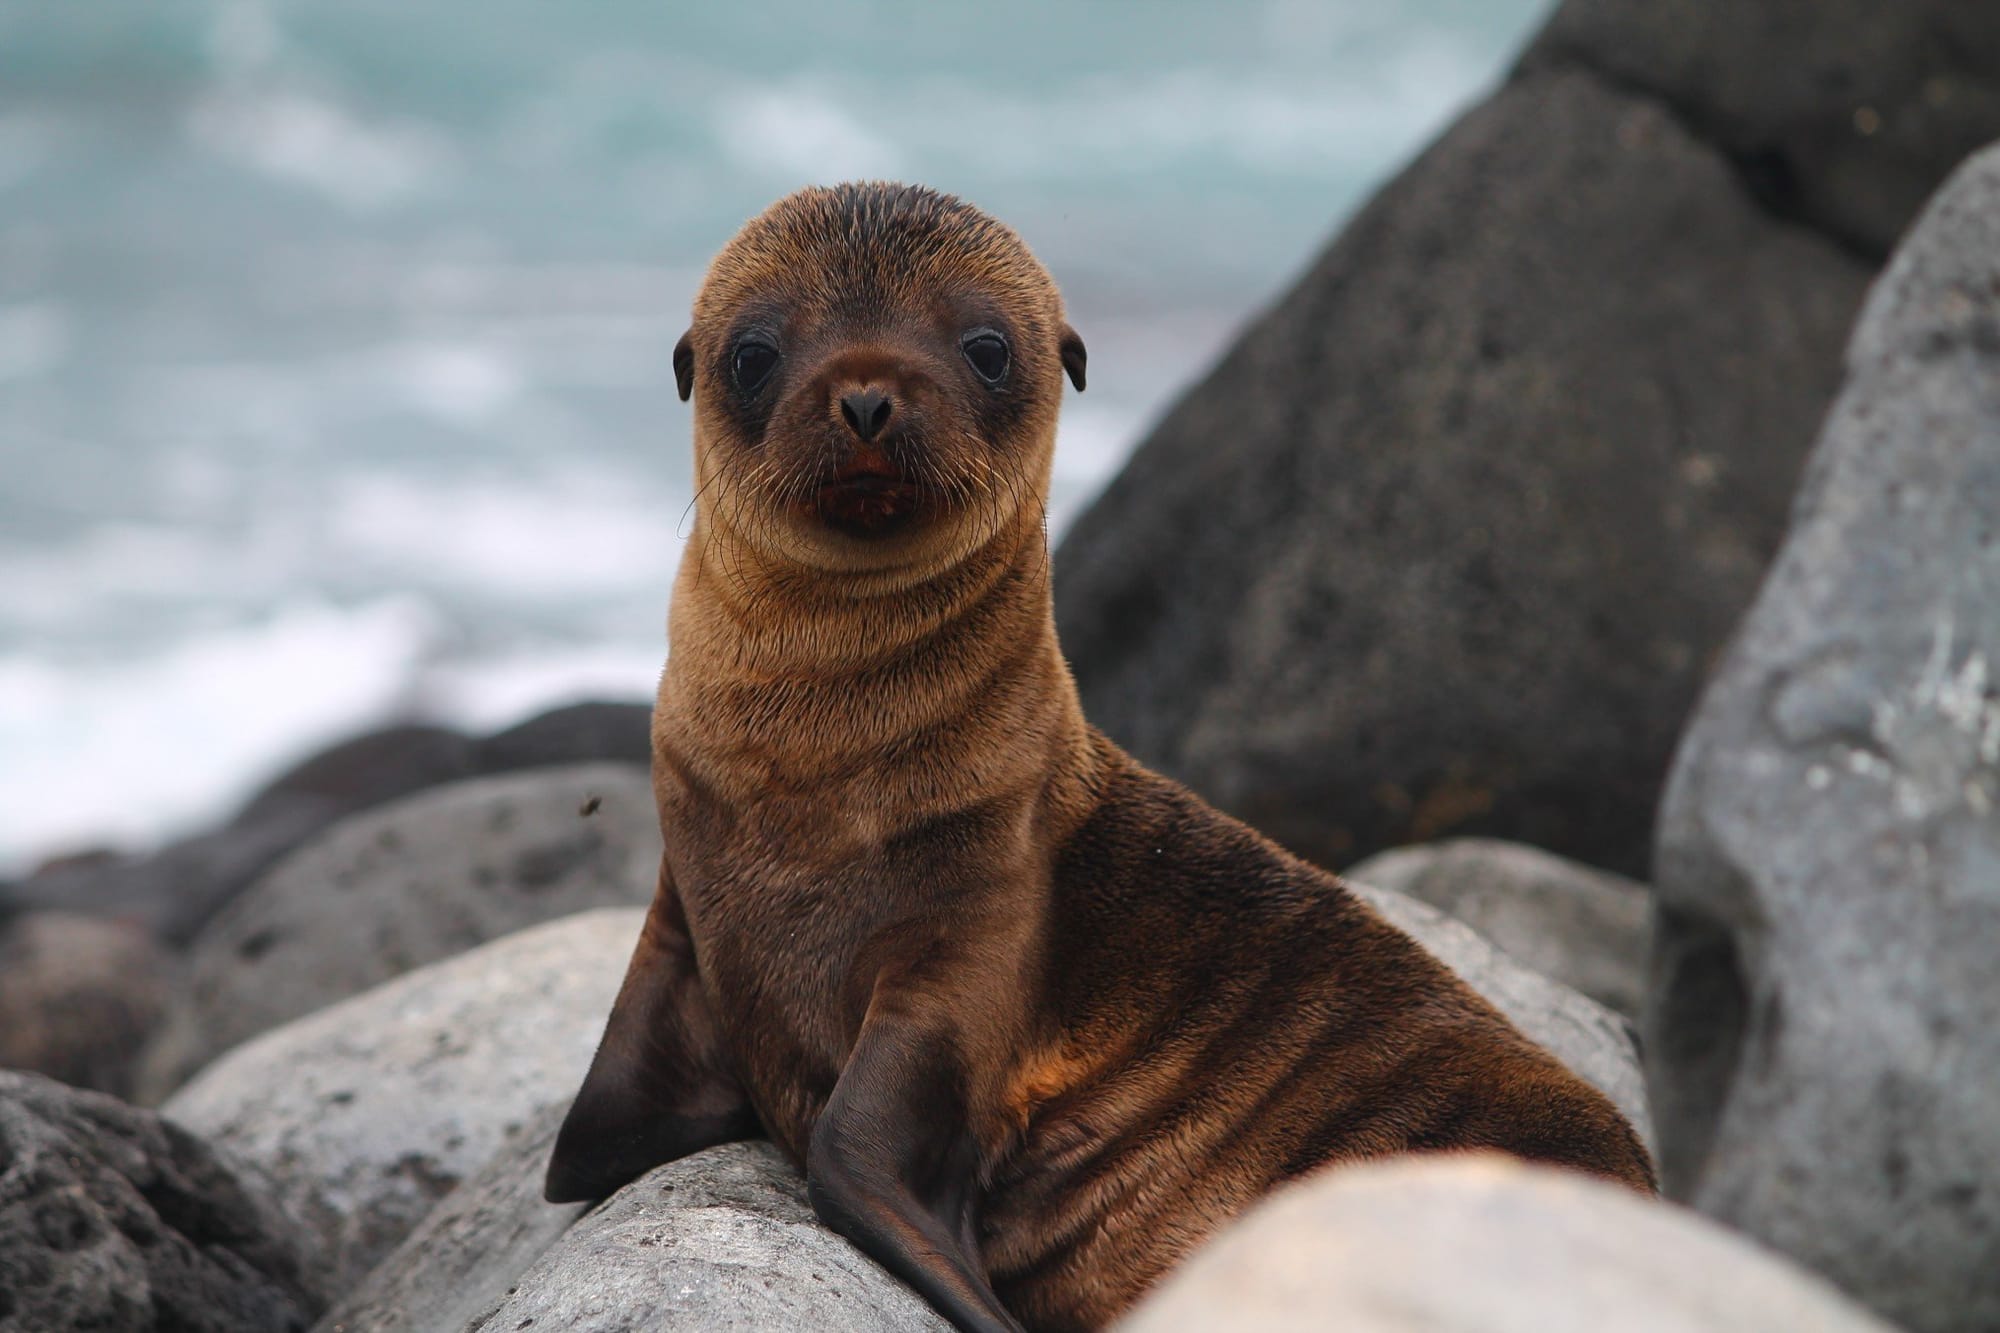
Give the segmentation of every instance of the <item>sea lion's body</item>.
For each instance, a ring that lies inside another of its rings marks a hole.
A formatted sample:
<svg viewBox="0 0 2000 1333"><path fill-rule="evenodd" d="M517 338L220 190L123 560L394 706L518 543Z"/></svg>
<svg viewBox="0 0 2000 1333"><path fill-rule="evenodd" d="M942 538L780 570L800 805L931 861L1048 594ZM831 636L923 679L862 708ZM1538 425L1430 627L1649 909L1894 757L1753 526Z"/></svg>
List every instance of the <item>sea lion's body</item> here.
<svg viewBox="0 0 2000 1333"><path fill-rule="evenodd" d="M816 1209L965 1329L1089 1329L1112 1319L1189 1248L1274 1185L1330 1162L1400 1151L1491 1147L1652 1187L1651 1164L1619 1113L1339 883L1138 764L1085 722L1054 635L1041 516L1062 370L1081 383L1082 355L1047 278L1012 235L957 201L899 187L845 187L781 201L717 259L677 372L698 401L697 472L705 497L674 592L670 658L654 716L655 781L667 847L658 895L599 1054L555 1150L550 1197L602 1194L655 1162L764 1131L805 1167ZM942 338L973 367L959 383Z"/></svg>

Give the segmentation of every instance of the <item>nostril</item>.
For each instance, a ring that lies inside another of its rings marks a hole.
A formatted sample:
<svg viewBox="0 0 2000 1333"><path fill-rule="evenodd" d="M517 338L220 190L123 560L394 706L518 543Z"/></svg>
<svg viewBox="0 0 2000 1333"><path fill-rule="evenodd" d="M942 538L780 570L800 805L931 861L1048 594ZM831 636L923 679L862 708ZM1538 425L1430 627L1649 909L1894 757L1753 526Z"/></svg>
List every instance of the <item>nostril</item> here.
<svg viewBox="0 0 2000 1333"><path fill-rule="evenodd" d="M845 395L840 400L842 416L849 426L862 441L871 441L884 428L893 413L892 400L880 390L869 388Z"/></svg>

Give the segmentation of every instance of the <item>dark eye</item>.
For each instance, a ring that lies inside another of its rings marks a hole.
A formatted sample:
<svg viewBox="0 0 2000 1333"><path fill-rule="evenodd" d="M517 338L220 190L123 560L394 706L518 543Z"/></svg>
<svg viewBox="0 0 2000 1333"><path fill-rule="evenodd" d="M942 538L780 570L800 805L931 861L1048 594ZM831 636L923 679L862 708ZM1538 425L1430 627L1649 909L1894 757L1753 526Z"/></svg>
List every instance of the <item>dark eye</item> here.
<svg viewBox="0 0 2000 1333"><path fill-rule="evenodd" d="M961 344L963 353L975 372L990 385L997 385L1005 376L1010 366L1010 354L1006 343L999 335L989 331L981 331L967 336Z"/></svg>
<svg viewBox="0 0 2000 1333"><path fill-rule="evenodd" d="M738 344L733 355L732 370L737 387L745 393L755 392L768 378L780 359L778 350L769 343L747 338Z"/></svg>

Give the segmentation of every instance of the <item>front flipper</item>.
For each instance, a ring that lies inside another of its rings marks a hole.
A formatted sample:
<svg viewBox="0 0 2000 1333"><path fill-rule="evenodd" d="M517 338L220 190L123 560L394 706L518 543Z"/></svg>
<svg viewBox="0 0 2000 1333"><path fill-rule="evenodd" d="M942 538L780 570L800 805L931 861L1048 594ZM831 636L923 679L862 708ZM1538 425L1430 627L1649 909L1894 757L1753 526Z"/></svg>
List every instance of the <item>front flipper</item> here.
<svg viewBox="0 0 2000 1333"><path fill-rule="evenodd" d="M558 1134L545 1181L544 1198L557 1203L602 1198L650 1168L717 1144L760 1134L756 1115L723 1058L719 1032L701 985L679 898L663 863L659 887L590 1070Z"/></svg>
<svg viewBox="0 0 2000 1333"><path fill-rule="evenodd" d="M976 1230L977 1158L967 1123L963 1069L949 1036L917 1017L926 1008L909 997L886 996L880 985L848 1062L812 1133L807 1162L809 1197L819 1218L921 1294L964 1333L1020 1333L1020 1327L994 1294L979 1261Z"/></svg>

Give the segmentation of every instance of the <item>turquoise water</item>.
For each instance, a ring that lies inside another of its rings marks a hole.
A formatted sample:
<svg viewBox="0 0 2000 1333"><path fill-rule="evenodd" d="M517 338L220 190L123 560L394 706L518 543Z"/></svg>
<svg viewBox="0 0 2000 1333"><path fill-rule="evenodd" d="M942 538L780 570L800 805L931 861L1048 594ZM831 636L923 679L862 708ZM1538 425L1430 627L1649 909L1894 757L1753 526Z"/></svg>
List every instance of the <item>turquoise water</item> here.
<svg viewBox="0 0 2000 1333"><path fill-rule="evenodd" d="M1051 522L1060 530L1173 394L1298 269L1363 194L1495 78L1542 10L1541 0L1273 3L768 4L763 7L537 0L0 0L0 865L104 837L138 843L209 815L298 749L391 715L491 725L575 693L649 694L664 647L664 605L687 501L687 419L666 370L700 267L743 218L798 184L863 176L920 180L965 195L1016 226L1056 274L1091 352L1091 391L1066 406Z"/></svg>

